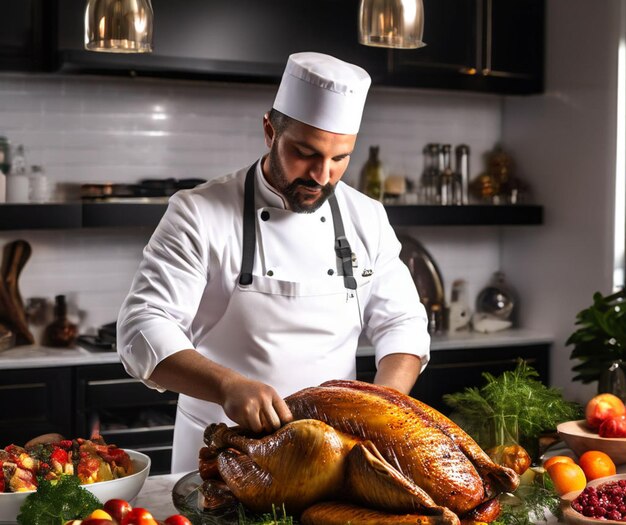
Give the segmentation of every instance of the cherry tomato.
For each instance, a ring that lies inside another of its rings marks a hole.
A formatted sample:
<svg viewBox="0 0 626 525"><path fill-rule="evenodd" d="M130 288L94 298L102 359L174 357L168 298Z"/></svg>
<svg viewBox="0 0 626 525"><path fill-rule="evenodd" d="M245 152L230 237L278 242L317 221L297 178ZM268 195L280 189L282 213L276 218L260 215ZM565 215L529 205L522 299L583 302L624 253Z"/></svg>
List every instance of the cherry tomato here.
<svg viewBox="0 0 626 525"><path fill-rule="evenodd" d="M120 499L109 499L104 505L104 509L107 513L111 515L114 520L118 522L122 522L124 516L132 510L132 506L127 501Z"/></svg>
<svg viewBox="0 0 626 525"><path fill-rule="evenodd" d="M152 515L147 509L139 507L135 507L127 513L121 521L121 525L158 525L157 521L153 517Z"/></svg>
<svg viewBox="0 0 626 525"><path fill-rule="evenodd" d="M178 515L173 515L168 517L164 522L167 525L192 525L190 520L184 516L177 514Z"/></svg>

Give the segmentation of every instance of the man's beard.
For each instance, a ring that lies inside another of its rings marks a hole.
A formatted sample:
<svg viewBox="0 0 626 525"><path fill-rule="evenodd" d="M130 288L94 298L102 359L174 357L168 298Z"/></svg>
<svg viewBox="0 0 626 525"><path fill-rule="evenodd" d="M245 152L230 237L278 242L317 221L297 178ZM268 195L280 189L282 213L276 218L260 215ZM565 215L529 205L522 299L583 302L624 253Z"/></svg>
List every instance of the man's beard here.
<svg viewBox="0 0 626 525"><path fill-rule="evenodd" d="M276 145L269 151L269 175L271 184L284 198L287 202L291 210L298 213L312 213L319 209L322 205L335 190L335 186L329 183L323 186L320 185L311 179L306 180L298 178L289 183L282 165L276 151ZM307 202L307 193L303 194L297 191L299 187L318 189L322 191L315 201Z"/></svg>

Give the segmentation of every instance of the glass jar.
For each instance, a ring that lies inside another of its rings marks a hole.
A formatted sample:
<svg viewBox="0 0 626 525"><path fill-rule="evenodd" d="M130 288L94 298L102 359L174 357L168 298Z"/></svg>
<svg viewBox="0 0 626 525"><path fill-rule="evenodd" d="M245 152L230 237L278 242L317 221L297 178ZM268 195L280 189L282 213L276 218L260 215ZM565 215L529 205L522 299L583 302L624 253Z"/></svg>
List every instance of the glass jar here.
<svg viewBox="0 0 626 525"><path fill-rule="evenodd" d="M625 402L626 402L626 374L624 371L624 363L620 360L616 360L600 374L598 385L598 394L605 393L610 393L615 395Z"/></svg>

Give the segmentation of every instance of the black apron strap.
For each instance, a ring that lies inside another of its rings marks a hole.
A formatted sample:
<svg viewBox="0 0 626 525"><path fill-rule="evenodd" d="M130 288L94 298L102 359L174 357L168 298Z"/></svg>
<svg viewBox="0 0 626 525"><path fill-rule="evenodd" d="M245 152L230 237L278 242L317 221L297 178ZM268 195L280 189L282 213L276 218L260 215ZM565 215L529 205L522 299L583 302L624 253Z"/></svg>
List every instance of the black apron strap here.
<svg viewBox="0 0 626 525"><path fill-rule="evenodd" d="M254 261L256 241L256 224L255 189L256 167L257 163L254 163L249 169L246 175L244 190L243 230L242 261L239 282L240 285L250 285L253 281L253 276L252 274Z"/></svg>
<svg viewBox="0 0 626 525"><path fill-rule="evenodd" d="M256 162L249 169L246 175L244 189L243 231L242 260L239 284L247 286L253 283L253 268L256 244L256 218L255 195ZM345 288L354 290L358 287L353 275L352 264L352 251L346 237L340 210L334 192L328 199L332 214L335 237L335 252L341 263Z"/></svg>
<svg viewBox="0 0 626 525"><path fill-rule="evenodd" d="M332 214L335 237L335 251L337 256L340 260L343 273L344 284L347 289L355 290L358 286L353 275L352 264L352 250L346 237L340 210L334 193L332 193L328 199Z"/></svg>

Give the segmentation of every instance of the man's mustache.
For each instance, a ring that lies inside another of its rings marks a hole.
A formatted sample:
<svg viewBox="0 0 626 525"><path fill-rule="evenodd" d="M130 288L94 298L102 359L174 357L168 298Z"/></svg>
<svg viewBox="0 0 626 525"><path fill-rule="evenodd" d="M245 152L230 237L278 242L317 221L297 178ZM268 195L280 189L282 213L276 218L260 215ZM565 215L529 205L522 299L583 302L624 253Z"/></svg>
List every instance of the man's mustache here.
<svg viewBox="0 0 626 525"><path fill-rule="evenodd" d="M291 184L292 187L301 186L314 189L320 189L324 187L311 179L307 180L298 178L299 179L294 179Z"/></svg>

